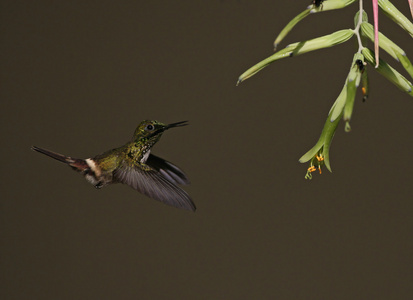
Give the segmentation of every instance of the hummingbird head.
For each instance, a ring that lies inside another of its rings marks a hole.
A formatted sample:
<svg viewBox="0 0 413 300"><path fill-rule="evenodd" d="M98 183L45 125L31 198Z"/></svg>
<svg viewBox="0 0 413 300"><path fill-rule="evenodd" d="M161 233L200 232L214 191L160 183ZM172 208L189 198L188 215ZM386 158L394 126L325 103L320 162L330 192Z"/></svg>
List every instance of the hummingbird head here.
<svg viewBox="0 0 413 300"><path fill-rule="evenodd" d="M134 141L139 142L139 141L148 143L152 145L156 143L160 138L163 132L168 129L175 127L186 126L188 121L183 121L175 123L170 124L166 124L153 120L146 120L142 121L136 129L134 135Z"/></svg>

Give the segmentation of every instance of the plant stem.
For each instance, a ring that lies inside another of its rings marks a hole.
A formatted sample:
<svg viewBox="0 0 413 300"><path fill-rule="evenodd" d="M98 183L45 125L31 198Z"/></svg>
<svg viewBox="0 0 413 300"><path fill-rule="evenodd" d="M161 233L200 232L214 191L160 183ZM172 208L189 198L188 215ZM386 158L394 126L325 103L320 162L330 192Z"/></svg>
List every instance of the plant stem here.
<svg viewBox="0 0 413 300"><path fill-rule="evenodd" d="M360 35L360 27L363 20L363 0L359 0L359 15L358 22L354 30L355 35L357 36L358 44L359 44L358 53L362 53L361 52L364 47L362 44L362 43Z"/></svg>

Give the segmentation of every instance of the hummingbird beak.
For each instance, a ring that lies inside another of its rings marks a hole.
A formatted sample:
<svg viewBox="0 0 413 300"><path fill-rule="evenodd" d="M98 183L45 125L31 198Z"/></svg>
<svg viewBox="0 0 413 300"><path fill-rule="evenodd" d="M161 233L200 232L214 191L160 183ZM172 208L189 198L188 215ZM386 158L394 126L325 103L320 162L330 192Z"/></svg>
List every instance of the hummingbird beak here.
<svg viewBox="0 0 413 300"><path fill-rule="evenodd" d="M189 121L182 121L180 122L169 124L165 127L165 130L175 127L179 127L188 125L187 122Z"/></svg>
<svg viewBox="0 0 413 300"><path fill-rule="evenodd" d="M150 136L155 136L171 128L184 126L188 125L187 122L189 121L183 121L179 122L166 125L160 128L153 132Z"/></svg>

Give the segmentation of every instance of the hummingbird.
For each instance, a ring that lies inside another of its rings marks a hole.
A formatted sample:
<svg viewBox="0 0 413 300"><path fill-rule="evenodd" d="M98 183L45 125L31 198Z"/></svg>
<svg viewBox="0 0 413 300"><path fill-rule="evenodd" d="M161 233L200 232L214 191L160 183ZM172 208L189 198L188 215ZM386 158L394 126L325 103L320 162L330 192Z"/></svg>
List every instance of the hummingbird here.
<svg viewBox="0 0 413 300"><path fill-rule="evenodd" d="M144 120L139 124L134 133L132 140L123 146L110 150L91 158L83 159L77 159L34 146L32 146L32 150L39 152L64 163L84 175L86 179L98 189L113 183L121 183L129 185L134 189L149 197L175 207L192 211L195 211L196 208L189 195L177 185L188 185L189 181L186 175L175 165L155 155L151 154L152 147L159 141L163 133L168 129L188 125L186 121L169 124L164 124L154 120Z"/></svg>

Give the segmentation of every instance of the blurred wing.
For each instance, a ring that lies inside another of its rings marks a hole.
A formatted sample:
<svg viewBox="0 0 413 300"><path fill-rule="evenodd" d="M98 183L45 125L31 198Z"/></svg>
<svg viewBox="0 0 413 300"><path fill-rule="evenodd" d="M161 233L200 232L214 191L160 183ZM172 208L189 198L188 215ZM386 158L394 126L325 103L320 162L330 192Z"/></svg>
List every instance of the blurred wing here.
<svg viewBox="0 0 413 300"><path fill-rule="evenodd" d="M187 193L173 183L169 181L158 172L159 171L153 170L145 171L137 167L133 167L122 165L114 171L114 179L120 182L128 185L149 197L175 207L193 211L195 211L196 207Z"/></svg>
<svg viewBox="0 0 413 300"><path fill-rule="evenodd" d="M147 158L146 164L148 165L157 171L164 177L169 181L175 184L177 184L186 185L190 183L189 179L187 177L179 168L170 162L163 159L152 154Z"/></svg>

